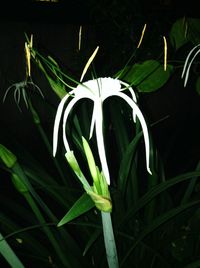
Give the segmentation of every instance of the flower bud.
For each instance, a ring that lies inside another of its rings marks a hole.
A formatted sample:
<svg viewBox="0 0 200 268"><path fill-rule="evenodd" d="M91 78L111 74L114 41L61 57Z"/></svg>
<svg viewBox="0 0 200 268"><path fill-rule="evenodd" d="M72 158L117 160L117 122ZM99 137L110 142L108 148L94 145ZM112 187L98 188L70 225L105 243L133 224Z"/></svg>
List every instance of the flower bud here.
<svg viewBox="0 0 200 268"><path fill-rule="evenodd" d="M1 143L0 145L0 158L3 162L8 168L12 168L17 160L16 156L9 150L4 146Z"/></svg>

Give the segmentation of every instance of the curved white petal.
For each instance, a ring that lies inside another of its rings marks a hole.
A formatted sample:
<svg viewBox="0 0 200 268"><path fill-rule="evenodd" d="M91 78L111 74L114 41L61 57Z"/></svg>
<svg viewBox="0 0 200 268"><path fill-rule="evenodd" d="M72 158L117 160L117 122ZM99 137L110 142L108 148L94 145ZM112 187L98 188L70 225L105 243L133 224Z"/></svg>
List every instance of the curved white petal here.
<svg viewBox="0 0 200 268"><path fill-rule="evenodd" d="M137 100L136 95L132 87L130 87L130 85L122 81L120 81L121 84L126 86L129 91L131 94L131 96L134 102L137 103ZM133 120L135 124L136 122L136 115L133 109Z"/></svg>
<svg viewBox="0 0 200 268"><path fill-rule="evenodd" d="M197 49L199 50L195 53L190 62L188 65L185 76L184 87L186 86L188 80L189 74L190 69L193 62L196 57L200 52L200 49Z"/></svg>
<svg viewBox="0 0 200 268"><path fill-rule="evenodd" d="M71 151L70 150L69 144L66 137L66 125L68 117L69 114L73 107L76 103L78 101L83 98L85 98L81 95L77 97L74 97L68 104L64 112L63 119L63 140L66 151L67 152Z"/></svg>
<svg viewBox="0 0 200 268"><path fill-rule="evenodd" d="M62 114L62 113L65 103L70 95L68 93L67 95L63 97L63 98L59 104L58 108L57 109L56 115L54 123L53 134L53 156L57 155L56 154L58 141L58 134L60 122Z"/></svg>
<svg viewBox="0 0 200 268"><path fill-rule="evenodd" d="M95 120L95 115L94 106L93 109L92 117L91 121L90 130L89 138L90 140L93 134L95 122L96 118Z"/></svg>
<svg viewBox="0 0 200 268"><path fill-rule="evenodd" d="M120 80L119 80L122 85L126 86L127 90L128 89L131 94L132 98L134 101L134 102L138 102L137 101L136 95L133 89L129 84L124 82Z"/></svg>
<svg viewBox="0 0 200 268"><path fill-rule="evenodd" d="M186 69L190 56L195 49L199 46L200 46L200 44L197 45L191 49L191 50L188 54L185 61L182 73L181 77L182 79L185 73Z"/></svg>
<svg viewBox="0 0 200 268"><path fill-rule="evenodd" d="M103 118L102 103L100 99L98 97L95 101L94 106L95 118L95 126L97 143L98 151L101 164L104 175L108 184L109 186L110 184L110 176L107 161L105 150L104 140L103 135Z"/></svg>
<svg viewBox="0 0 200 268"><path fill-rule="evenodd" d="M145 144L146 158L146 166L147 170L151 175L152 173L149 166L150 148L150 144L149 139L148 130L145 119L144 119L143 115L138 106L132 99L123 93L119 92L114 95L116 95L120 97L126 101L135 112L139 120L142 127Z"/></svg>

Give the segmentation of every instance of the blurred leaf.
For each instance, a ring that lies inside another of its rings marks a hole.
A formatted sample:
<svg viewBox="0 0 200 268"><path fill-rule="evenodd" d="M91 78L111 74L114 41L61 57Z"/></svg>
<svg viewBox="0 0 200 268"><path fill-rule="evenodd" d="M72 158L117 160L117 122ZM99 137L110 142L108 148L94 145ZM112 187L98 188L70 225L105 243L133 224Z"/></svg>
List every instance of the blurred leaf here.
<svg viewBox="0 0 200 268"><path fill-rule="evenodd" d="M200 42L200 19L194 18L181 18L177 20L176 20L171 29L169 33L170 41L173 47L177 50L188 42L192 42L195 46L196 45Z"/></svg>
<svg viewBox="0 0 200 268"><path fill-rule="evenodd" d="M139 140L140 142L140 137L141 139L143 133L141 132L139 132L130 143L127 148L124 154L120 164L119 171L119 189L124 193L126 192L126 188L128 176L130 171L132 161L134 154L136 151Z"/></svg>
<svg viewBox="0 0 200 268"><path fill-rule="evenodd" d="M90 238L85 247L83 254L83 256L85 256L89 250L101 234L102 232L102 230L100 229L98 229L94 231L93 234L91 234Z"/></svg>
<svg viewBox="0 0 200 268"><path fill-rule="evenodd" d="M200 266L200 259L198 260L197 260L183 267L186 268L199 268Z"/></svg>
<svg viewBox="0 0 200 268"><path fill-rule="evenodd" d="M154 187L149 189L149 191L140 198L134 208L133 206L126 214L123 220L119 225L123 223L124 224L129 220L142 208L146 205L154 198L158 195L164 192L169 188L174 186L179 183L183 182L187 180L197 176L199 177L200 175L200 171L195 171L197 172L189 172L184 174L180 174L180 175L162 182Z"/></svg>
<svg viewBox="0 0 200 268"><path fill-rule="evenodd" d="M166 71L164 71L164 67L163 66L159 61L153 60L148 60L141 63L137 63L132 66L127 72L123 78L124 80L132 85L133 85L141 92L151 92L155 91L160 88L166 83L169 78L171 74L173 69L172 65L168 65Z"/></svg>
<svg viewBox="0 0 200 268"><path fill-rule="evenodd" d="M196 201L190 202L186 204L182 205L181 205L170 210L160 216L156 217L154 221L147 225L133 244L125 255L121 262L121 267L124 267L124 262L125 264L127 257L128 259L131 253L140 241L141 241L148 235L162 225L175 217L182 212L194 206L199 205L200 201L200 200L198 200Z"/></svg>
<svg viewBox="0 0 200 268"><path fill-rule="evenodd" d="M59 227L78 217L88 211L92 208L94 207L94 203L90 197L87 193L84 193L75 203L67 213L60 221L57 226Z"/></svg>
<svg viewBox="0 0 200 268"><path fill-rule="evenodd" d="M196 90L199 95L200 95L200 75L197 79L196 84Z"/></svg>
<svg viewBox="0 0 200 268"><path fill-rule="evenodd" d="M188 23L188 29L187 36L188 40L192 42L195 46L196 45L200 43L200 19L194 18L189 18L185 21Z"/></svg>
<svg viewBox="0 0 200 268"><path fill-rule="evenodd" d="M188 42L186 35L187 31L187 26L186 22L184 18L179 18L181 19L176 20L174 24L173 24L171 29L169 33L170 40L171 44L176 50L178 49L186 43Z"/></svg>

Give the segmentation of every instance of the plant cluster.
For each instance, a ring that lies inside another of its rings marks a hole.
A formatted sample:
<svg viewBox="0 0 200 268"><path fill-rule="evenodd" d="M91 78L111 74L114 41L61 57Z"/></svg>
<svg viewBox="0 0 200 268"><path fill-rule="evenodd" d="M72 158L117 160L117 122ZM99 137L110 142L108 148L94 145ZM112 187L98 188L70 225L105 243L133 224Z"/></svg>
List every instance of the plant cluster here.
<svg viewBox="0 0 200 268"><path fill-rule="evenodd" d="M176 72L182 70L185 87L191 80L198 95L200 91L200 77L198 71L198 58L200 39L198 28L200 20L191 18L181 18L174 23L168 35L164 36L161 57L138 61L137 52L142 49L142 42L145 37L145 25L133 54L122 68L113 74L109 74L105 77L99 77L94 65L96 59L101 51L98 46L88 59L79 81L72 77L49 55L42 55L33 44L33 37L26 36L25 45L26 69L25 80L10 86L4 97L5 102L11 95L13 89L14 99L21 111L20 105L24 101L26 110L30 115L43 143L46 147L44 163L38 161L37 155L31 153L13 141L0 144L0 155L2 176L9 174L11 190L0 196L2 207L0 214L0 249L3 265L9 264L13 268L34 267L74 268L79 267L107 267L111 268L124 267L154 267L179 268L200 267L200 245L199 234L200 212L199 184L200 168L199 159L194 159L196 168L169 177L163 160L155 144L151 126L140 102L141 96L161 89ZM49 105L41 87L32 77L32 63L40 70L47 80L59 103L58 107L53 107L54 118L51 131L45 129L35 101L39 97L48 111ZM84 81L85 74L91 70L88 81Z"/></svg>

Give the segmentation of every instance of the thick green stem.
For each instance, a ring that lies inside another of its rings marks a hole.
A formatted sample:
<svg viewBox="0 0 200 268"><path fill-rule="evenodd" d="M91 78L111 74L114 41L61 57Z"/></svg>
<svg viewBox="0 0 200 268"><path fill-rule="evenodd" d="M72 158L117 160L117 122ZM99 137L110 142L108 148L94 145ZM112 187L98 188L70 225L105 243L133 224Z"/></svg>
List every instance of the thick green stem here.
<svg viewBox="0 0 200 268"><path fill-rule="evenodd" d="M113 230L112 222L111 217L111 213L109 212L101 212L103 229L104 240L106 252L108 265L109 268L117 268L119 267L117 251L116 246Z"/></svg>

